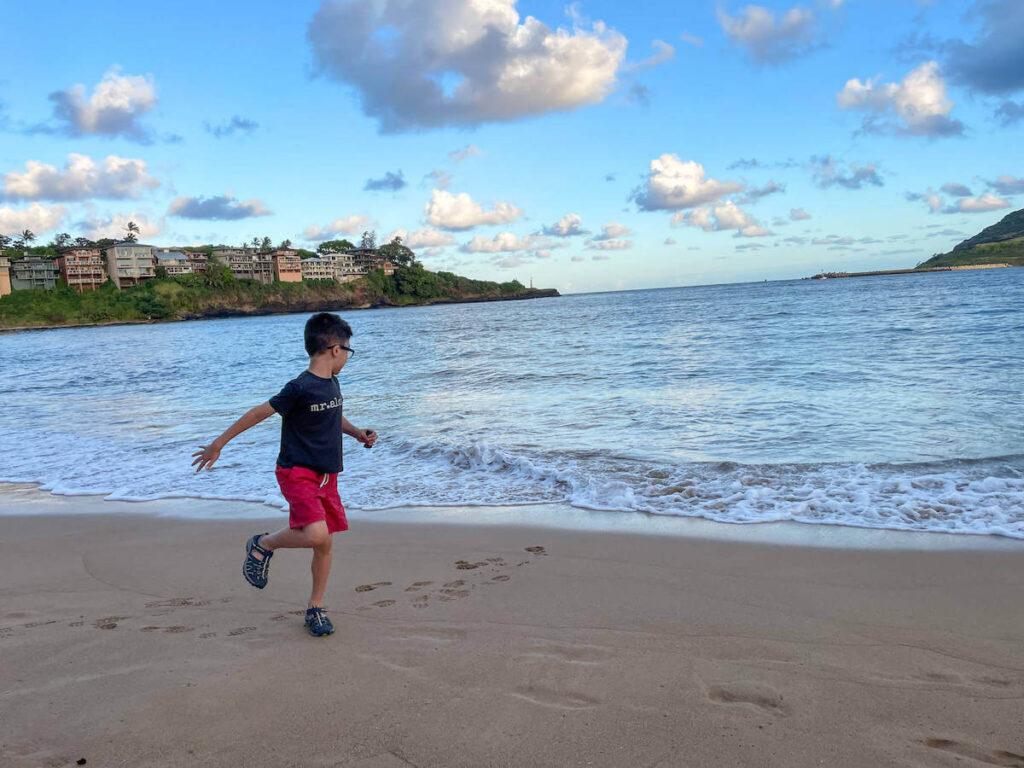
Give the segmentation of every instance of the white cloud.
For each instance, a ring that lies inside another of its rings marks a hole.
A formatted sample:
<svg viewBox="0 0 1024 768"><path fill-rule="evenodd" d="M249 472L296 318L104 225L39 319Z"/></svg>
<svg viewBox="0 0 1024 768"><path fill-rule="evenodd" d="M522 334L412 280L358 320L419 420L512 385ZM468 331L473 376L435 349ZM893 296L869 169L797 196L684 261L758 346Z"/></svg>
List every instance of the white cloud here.
<svg viewBox="0 0 1024 768"><path fill-rule="evenodd" d="M65 217L66 209L62 206L46 207L35 201L27 207L18 209L8 206L0 206L0 233L15 235L27 229L38 235L57 228Z"/></svg>
<svg viewBox="0 0 1024 768"><path fill-rule="evenodd" d="M470 158L482 155L484 153L476 146L471 144L461 149L452 151L448 153L449 158L454 162L461 163Z"/></svg>
<svg viewBox="0 0 1024 768"><path fill-rule="evenodd" d="M586 246L586 249L603 251L610 250L626 250L632 248L634 244L633 241L627 240L590 240Z"/></svg>
<svg viewBox="0 0 1024 768"><path fill-rule="evenodd" d="M848 81L836 97L838 106L843 109L855 109L869 112L862 129L866 132L889 132L899 135L949 136L961 134L964 128L962 123L949 117L954 104L947 96L945 85L937 61L929 61L908 73L900 83L879 83L879 76L863 82L855 78ZM878 118L894 113L899 122L893 123Z"/></svg>
<svg viewBox="0 0 1024 768"><path fill-rule="evenodd" d="M502 232L491 238L484 236L477 236L467 243L461 246L461 250L468 253L490 253L511 252L565 247L566 243L554 243L546 237L530 234L521 238L510 232Z"/></svg>
<svg viewBox="0 0 1024 768"><path fill-rule="evenodd" d="M84 236L92 240L96 240L104 238L121 239L125 236L125 228L130 220L139 226L138 238L142 241L160 234L164 228L164 220L151 221L146 215L137 212L128 214L116 214L105 216L91 216L76 225L84 232Z"/></svg>
<svg viewBox="0 0 1024 768"><path fill-rule="evenodd" d="M424 180L430 180L434 188L443 190L448 188L452 180L452 175L440 169L435 169L424 176Z"/></svg>
<svg viewBox="0 0 1024 768"><path fill-rule="evenodd" d="M345 217L340 217L324 227L320 227L312 225L305 228L302 235L306 240L319 241L334 239L339 235L357 235L369 228L370 218L365 214L355 214Z"/></svg>
<svg viewBox="0 0 1024 768"><path fill-rule="evenodd" d="M430 227L426 227L408 232L403 228L396 229L381 242L390 242L397 236L401 237L404 245L412 249L421 248L438 248L455 244L455 239L451 234Z"/></svg>
<svg viewBox="0 0 1024 768"><path fill-rule="evenodd" d="M1004 174L999 176L996 180L989 181L988 185L1001 195L1011 195L1020 193L1024 193L1024 178L1018 178L1008 174Z"/></svg>
<svg viewBox="0 0 1024 768"><path fill-rule="evenodd" d="M94 198L111 199L137 198L143 191L156 188L161 183L148 174L146 163L139 159L130 159L109 155L100 166L88 156L71 153L63 169L37 161L27 161L24 173L13 171L3 175L3 191L0 197L10 200L43 200L66 201Z"/></svg>
<svg viewBox="0 0 1024 768"><path fill-rule="evenodd" d="M600 235L595 236L590 240L593 242L612 240L634 234L630 228L618 222L608 222L602 226L602 231Z"/></svg>
<svg viewBox="0 0 1024 768"><path fill-rule="evenodd" d="M703 47L705 41L701 37L693 35L685 31L680 36L680 40L690 45L697 47Z"/></svg>
<svg viewBox="0 0 1024 768"><path fill-rule="evenodd" d="M436 189L432 191L430 200L425 204L425 213L430 224L443 229L462 230L482 225L493 225L510 223L518 219L524 213L512 203L497 201L490 209L486 209L480 204L472 200L468 193L461 193L454 195L447 191Z"/></svg>
<svg viewBox="0 0 1024 768"><path fill-rule="evenodd" d="M366 114L378 120L384 132L512 120L562 110L569 110L601 102L614 90L627 46L626 38L598 21L587 25L577 15L572 18L572 28L554 30L531 15L521 20L514 0L452 0L414 3L407 0L324 0L308 25L307 35L312 45L315 66L326 75L356 89Z"/></svg>
<svg viewBox="0 0 1024 768"><path fill-rule="evenodd" d="M695 161L681 161L678 155L667 153L650 161L648 178L645 187L634 192L633 198L642 210L679 210L713 202L728 194L743 190L745 186L738 182L727 181L723 182L712 178L706 178L703 166Z"/></svg>
<svg viewBox="0 0 1024 768"><path fill-rule="evenodd" d="M760 225L756 219L738 207L733 201L730 200L715 206L698 208L688 212L678 212L671 217L671 225L676 226L684 225L697 227L707 231L717 231L736 230L736 236L749 237L755 237L766 236L774 234Z"/></svg>
<svg viewBox="0 0 1024 768"><path fill-rule="evenodd" d="M123 75L115 67L106 73L88 98L85 87L79 83L66 90L50 94L50 98L54 103L54 117L62 123L65 131L72 135L94 135L117 136L143 142L151 141L150 133L138 123L138 119L153 108L157 101L155 85L151 76Z"/></svg>
<svg viewBox="0 0 1024 768"><path fill-rule="evenodd" d="M675 55L675 47L668 43L659 39L654 39L651 45L655 52L649 57L638 62L628 64L622 69L629 72L635 72L655 67L672 59Z"/></svg>
<svg viewBox="0 0 1024 768"><path fill-rule="evenodd" d="M168 209L167 215L190 219L219 220L234 220L269 215L274 213L259 199L238 200L230 193L210 197L196 196L180 196L174 199Z"/></svg>
<svg viewBox="0 0 1024 768"><path fill-rule="evenodd" d="M778 16L771 10L762 6L750 4L734 17L721 8L716 13L722 29L731 42L745 48L755 62L761 64L777 64L800 57L821 46L815 15L809 10L795 7Z"/></svg>
<svg viewBox="0 0 1024 768"><path fill-rule="evenodd" d="M580 216L576 214L570 213L564 216L549 227L544 227L542 231L545 235L557 237L567 237L590 234L582 228L582 221Z"/></svg>
<svg viewBox="0 0 1024 768"><path fill-rule="evenodd" d="M958 199L950 212L975 213L992 211L1011 207L1009 202L990 193L985 193L978 197L963 197Z"/></svg>
<svg viewBox="0 0 1024 768"><path fill-rule="evenodd" d="M794 221L806 220L811 218L811 215L801 208L794 208L790 210L790 219Z"/></svg>

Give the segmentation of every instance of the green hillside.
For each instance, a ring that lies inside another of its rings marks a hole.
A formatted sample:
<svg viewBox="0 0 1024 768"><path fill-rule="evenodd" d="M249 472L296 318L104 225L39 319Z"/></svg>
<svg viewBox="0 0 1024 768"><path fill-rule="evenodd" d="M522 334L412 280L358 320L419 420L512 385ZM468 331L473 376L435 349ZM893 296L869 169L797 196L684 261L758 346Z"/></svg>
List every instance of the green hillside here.
<svg viewBox="0 0 1024 768"><path fill-rule="evenodd" d="M976 235L960 243L950 253L938 254L917 266L917 268L927 268L953 266L968 266L1001 263L1024 267L1024 208L1009 214L997 223L986 228Z"/></svg>

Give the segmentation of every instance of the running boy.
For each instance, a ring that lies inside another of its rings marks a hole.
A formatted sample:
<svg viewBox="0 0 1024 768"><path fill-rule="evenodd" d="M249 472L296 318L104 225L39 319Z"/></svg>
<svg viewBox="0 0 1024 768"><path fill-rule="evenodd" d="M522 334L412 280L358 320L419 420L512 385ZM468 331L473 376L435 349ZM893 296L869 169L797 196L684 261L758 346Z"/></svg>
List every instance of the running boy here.
<svg viewBox="0 0 1024 768"><path fill-rule="evenodd" d="M305 346L310 362L307 370L286 384L281 391L267 402L251 409L208 446L193 454L198 471L211 468L228 441L277 412L282 416L280 451L277 459L276 476L283 495L289 504L289 527L272 534L266 533L253 535L247 542L243 573L249 583L260 589L266 587L270 560L275 550L281 548L312 548L312 591L305 617L306 626L313 636L332 635L334 627L324 611L323 600L332 560L332 534L349 528L337 487L337 475L342 469L342 433L350 435L369 448L378 439L375 431L356 428L342 416L342 397L337 375L354 352L348 345L352 335L351 327L337 315L324 312L312 316L306 323L304 332Z"/></svg>

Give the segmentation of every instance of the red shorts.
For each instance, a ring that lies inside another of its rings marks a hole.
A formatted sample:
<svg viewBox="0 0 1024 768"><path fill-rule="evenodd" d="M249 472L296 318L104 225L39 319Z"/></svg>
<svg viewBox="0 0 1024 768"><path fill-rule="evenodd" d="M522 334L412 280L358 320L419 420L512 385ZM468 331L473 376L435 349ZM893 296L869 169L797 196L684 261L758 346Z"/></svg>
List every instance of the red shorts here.
<svg viewBox="0 0 1024 768"><path fill-rule="evenodd" d="M337 484L337 474L320 474L308 468L297 466L289 468L277 466L275 474L283 495L288 502L290 514L289 527L293 529L301 528L318 521L325 521L330 533L348 530L347 518L339 496Z"/></svg>

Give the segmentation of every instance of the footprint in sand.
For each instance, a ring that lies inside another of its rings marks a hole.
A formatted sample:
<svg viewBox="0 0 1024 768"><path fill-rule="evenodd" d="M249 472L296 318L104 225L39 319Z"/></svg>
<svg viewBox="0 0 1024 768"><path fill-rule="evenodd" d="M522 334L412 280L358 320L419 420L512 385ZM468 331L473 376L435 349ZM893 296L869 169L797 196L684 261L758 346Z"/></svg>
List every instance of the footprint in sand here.
<svg viewBox="0 0 1024 768"><path fill-rule="evenodd" d="M533 554L543 555L547 554L545 547L541 546L531 546L525 548L525 552L526 551Z"/></svg>
<svg viewBox="0 0 1024 768"><path fill-rule="evenodd" d="M271 617L272 622L273 621L279 621L287 619L287 615L281 614L283 615L279 615Z"/></svg>
<svg viewBox="0 0 1024 768"><path fill-rule="evenodd" d="M53 624L58 622L55 620L50 620L46 621L38 621L28 623L21 625L26 628L31 628Z"/></svg>
<svg viewBox="0 0 1024 768"><path fill-rule="evenodd" d="M418 581L407 587L404 591L408 592L412 592L419 591L422 587L431 585L434 583L431 581Z"/></svg>
<svg viewBox="0 0 1024 768"><path fill-rule="evenodd" d="M491 580L493 582L502 582L509 581L511 576L502 574L504 575L493 576Z"/></svg>
<svg viewBox="0 0 1024 768"><path fill-rule="evenodd" d="M371 591L379 587L385 586L389 586L393 583L387 581L370 584L366 584L358 586L355 589L356 592L366 592Z"/></svg>
<svg viewBox="0 0 1024 768"><path fill-rule="evenodd" d="M742 683L734 683L709 687L707 694L708 698L717 703L728 705L751 705L772 714L788 715L790 710L783 700L783 696L772 688L763 685Z"/></svg>
<svg viewBox="0 0 1024 768"><path fill-rule="evenodd" d="M373 603L374 606L379 607L387 607L395 604L396 600L381 600Z"/></svg>
<svg viewBox="0 0 1024 768"><path fill-rule="evenodd" d="M922 743L927 747L947 752L986 764L1011 768L1024 768L1024 755L1000 749L987 749L974 745L941 738L926 738Z"/></svg>
<svg viewBox="0 0 1024 768"><path fill-rule="evenodd" d="M71 622L67 625L70 627L80 627L84 625L84 621L73 621L75 622Z"/></svg>
<svg viewBox="0 0 1024 768"><path fill-rule="evenodd" d="M188 632L193 631L194 628L185 626L176 625L170 627L164 628L164 633L176 634Z"/></svg>
<svg viewBox="0 0 1024 768"><path fill-rule="evenodd" d="M201 639L206 639L211 638L216 636L216 632L207 632L209 633L204 633L199 635L200 640Z"/></svg>
<svg viewBox="0 0 1024 768"><path fill-rule="evenodd" d="M424 608L428 607L429 596L425 595L422 595L417 597L412 600L412 604L414 608Z"/></svg>
<svg viewBox="0 0 1024 768"><path fill-rule="evenodd" d="M242 627L240 628L233 629L228 632L228 636L236 636L241 635L247 633L256 629L255 627Z"/></svg>
<svg viewBox="0 0 1024 768"><path fill-rule="evenodd" d="M99 619L94 622L94 626L97 628L107 630L113 629L118 626L118 622L132 617L122 616L112 616Z"/></svg>

